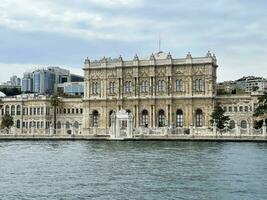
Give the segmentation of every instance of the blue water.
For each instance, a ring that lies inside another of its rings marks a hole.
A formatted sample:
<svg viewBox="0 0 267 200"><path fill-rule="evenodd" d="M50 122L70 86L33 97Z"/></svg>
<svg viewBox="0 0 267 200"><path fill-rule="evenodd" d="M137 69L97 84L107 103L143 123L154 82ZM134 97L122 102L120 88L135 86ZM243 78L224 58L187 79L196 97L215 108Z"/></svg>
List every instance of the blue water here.
<svg viewBox="0 0 267 200"><path fill-rule="evenodd" d="M267 144L261 143L220 143L198 142L177 142L141 141L135 142L111 141L15 141L13 142L0 142L0 199L73 199L157 199L263 199L267 199Z"/></svg>

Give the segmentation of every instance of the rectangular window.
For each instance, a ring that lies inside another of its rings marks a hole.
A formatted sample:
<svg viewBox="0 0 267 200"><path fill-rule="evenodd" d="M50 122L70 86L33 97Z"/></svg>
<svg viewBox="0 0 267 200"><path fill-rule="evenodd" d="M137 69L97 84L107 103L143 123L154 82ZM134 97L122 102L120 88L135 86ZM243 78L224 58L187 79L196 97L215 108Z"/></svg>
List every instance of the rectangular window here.
<svg viewBox="0 0 267 200"><path fill-rule="evenodd" d="M234 110L235 113L236 111L237 113L238 109L235 105Z"/></svg>
<svg viewBox="0 0 267 200"><path fill-rule="evenodd" d="M243 106L240 106L239 109L240 112L243 112Z"/></svg>
<svg viewBox="0 0 267 200"><path fill-rule="evenodd" d="M229 112L232 112L232 107L230 107L228 108Z"/></svg>

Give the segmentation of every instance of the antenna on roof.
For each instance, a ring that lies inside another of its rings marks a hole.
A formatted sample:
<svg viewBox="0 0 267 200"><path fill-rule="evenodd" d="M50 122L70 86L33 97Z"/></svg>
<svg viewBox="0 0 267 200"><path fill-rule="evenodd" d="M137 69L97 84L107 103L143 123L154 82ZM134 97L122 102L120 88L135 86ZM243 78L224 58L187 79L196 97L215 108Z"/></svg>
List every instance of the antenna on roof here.
<svg viewBox="0 0 267 200"><path fill-rule="evenodd" d="M159 35L159 41L158 46L159 44L158 48L159 46L159 51L157 52L161 52L161 39Z"/></svg>

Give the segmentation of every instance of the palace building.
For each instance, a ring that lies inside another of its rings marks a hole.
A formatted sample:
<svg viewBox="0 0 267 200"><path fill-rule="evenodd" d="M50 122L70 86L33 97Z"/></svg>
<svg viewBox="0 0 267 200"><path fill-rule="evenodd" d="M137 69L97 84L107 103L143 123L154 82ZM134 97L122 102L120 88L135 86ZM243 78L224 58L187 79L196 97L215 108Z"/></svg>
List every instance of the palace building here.
<svg viewBox="0 0 267 200"><path fill-rule="evenodd" d="M110 126L111 114L123 109L133 115L133 126L136 128L142 126L152 128L168 126L183 127L188 127L191 125L198 127L204 127L209 125L210 115L213 110L216 96L216 71L218 67L216 57L209 52L205 57L192 57L189 52L185 58L173 58L170 53L166 54L162 52L158 52L145 59L140 59L136 55L133 60L124 61L121 56L117 59L109 59L105 58L95 61L91 61L87 58L84 64L84 69L85 87L83 103L84 112L83 115L83 130L86 131L93 127L107 128Z"/></svg>
<svg viewBox="0 0 267 200"><path fill-rule="evenodd" d="M68 134L91 135L110 135L115 132L114 113L125 115L126 111L130 117L126 123L131 123L131 129L137 132L143 129L154 131L160 131L167 128L185 133L192 128L206 131L211 128L210 117L216 103L220 103L230 118L229 125L232 129L240 127L246 132L255 124L253 113L257 103L257 98L260 94L253 93L220 95L216 95L217 61L216 56L209 52L203 57L192 57L189 52L185 58L173 58L170 53L159 52L152 54L149 58L139 59L137 55L131 60L124 60L121 56L116 59L105 58L91 62L87 57L84 63L84 96L79 98L67 97L61 98L61 103L54 112L50 96L34 94L24 94L11 97L0 97L0 123L4 115L9 114L13 117L15 133L20 134L49 134L54 133L64 135ZM56 113L56 131L53 132L55 115ZM124 127L124 123L115 126Z"/></svg>

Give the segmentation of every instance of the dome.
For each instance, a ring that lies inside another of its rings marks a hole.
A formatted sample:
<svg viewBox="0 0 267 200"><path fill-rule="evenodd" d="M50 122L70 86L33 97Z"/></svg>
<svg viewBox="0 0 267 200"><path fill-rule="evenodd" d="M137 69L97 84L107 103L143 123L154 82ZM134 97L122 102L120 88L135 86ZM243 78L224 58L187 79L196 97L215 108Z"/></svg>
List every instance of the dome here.
<svg viewBox="0 0 267 200"><path fill-rule="evenodd" d="M6 97L6 95L2 92L0 90L0 98Z"/></svg>

